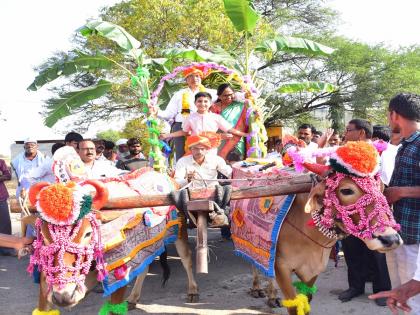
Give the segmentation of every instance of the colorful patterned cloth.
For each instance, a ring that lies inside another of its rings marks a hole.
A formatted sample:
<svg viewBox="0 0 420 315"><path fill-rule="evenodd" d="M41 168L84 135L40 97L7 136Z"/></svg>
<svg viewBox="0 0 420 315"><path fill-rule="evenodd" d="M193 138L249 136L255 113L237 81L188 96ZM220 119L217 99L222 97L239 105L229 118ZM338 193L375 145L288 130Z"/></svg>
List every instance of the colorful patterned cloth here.
<svg viewBox="0 0 420 315"><path fill-rule="evenodd" d="M243 257L256 266L265 276L273 278L275 276L274 267L276 252L276 245L279 233L283 222L294 200L295 195L290 195L286 196L274 196L260 198L236 200L231 202L231 227L232 237L235 248L235 253L239 256ZM262 166L256 166L249 168L241 168L241 162L237 162L233 167L233 178L267 178L267 180L262 180L234 182L235 187L246 186L253 186L274 185L284 183L285 179L289 179L294 175L286 172L282 173L283 177L272 178L278 174L280 170L276 169L276 175L272 172L259 172L258 169Z"/></svg>
<svg viewBox="0 0 420 315"><path fill-rule="evenodd" d="M177 212L175 208L171 207L166 217L161 223L150 228L144 224L143 215L148 208L138 209L133 209L114 220L101 226L101 233L102 241L105 247L104 252L104 258L107 264L106 268L109 273L103 283L105 297L115 292L118 288L125 286L143 272L148 265L165 250L164 245L175 242L178 236L178 230L180 222L177 216Z"/></svg>

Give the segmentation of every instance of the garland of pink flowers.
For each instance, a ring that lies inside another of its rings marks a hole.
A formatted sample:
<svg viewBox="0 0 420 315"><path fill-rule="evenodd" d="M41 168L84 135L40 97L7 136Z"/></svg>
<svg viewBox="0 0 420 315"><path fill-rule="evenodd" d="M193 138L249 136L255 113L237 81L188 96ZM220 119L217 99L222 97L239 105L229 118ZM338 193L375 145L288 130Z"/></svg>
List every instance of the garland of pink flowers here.
<svg viewBox="0 0 420 315"><path fill-rule="evenodd" d="M44 237L41 232L42 220L37 218L36 225L37 238L33 243L34 252L30 258L30 262L27 270L31 273L34 271L34 266L37 266L39 270L45 273L49 291L53 285L57 285L62 288L69 283L76 283L80 286L84 286L85 277L89 272L94 259L96 262L96 268L98 271L97 281L104 281L106 274L106 264L103 259L102 248L99 226L100 224L91 212L84 217L90 221L92 229L92 239L87 245L75 244L74 239L81 228L82 220L80 220L74 225L67 225L61 226L48 223L48 229L51 236L52 242L49 244L44 241ZM64 255L66 252L71 253L76 255L76 260L73 265L69 266L64 263Z"/></svg>
<svg viewBox="0 0 420 315"><path fill-rule="evenodd" d="M241 76L237 71L230 69L225 66L210 62L202 62L200 63L192 63L186 66L178 66L169 74L162 77L157 87L151 95L150 105L157 107L158 99L165 82L169 80L173 80L178 74L191 67L194 66L203 68L203 73L206 73L210 70L214 70L222 72L228 75L227 81L233 78L241 85L241 91L245 93L245 95L248 100L251 107L247 110L247 123L248 123L252 110L256 111L257 109L254 100L258 95L258 91L249 75ZM248 148L247 155L251 157L264 157L267 151L265 146L266 134L264 126L261 120L257 118L258 119L252 119L252 123L249 123L249 129L250 136L246 139Z"/></svg>
<svg viewBox="0 0 420 315"><path fill-rule="evenodd" d="M370 177L361 177L351 176L340 173L335 173L327 177L326 182L326 189L325 196L323 200L324 206L324 212L320 223L327 229L333 228L335 219L341 219L344 226L345 232L362 239L372 239L375 232L383 232L386 227L391 227L398 231L400 229L400 225L396 223L386 199L379 189L379 177L374 178ZM340 204L336 194L336 190L340 183L345 177L350 177L365 194L354 204L345 206ZM356 225L351 217L357 214L360 219ZM374 205L373 210L366 215L366 208L370 205ZM371 220L376 219L375 223L371 225Z"/></svg>

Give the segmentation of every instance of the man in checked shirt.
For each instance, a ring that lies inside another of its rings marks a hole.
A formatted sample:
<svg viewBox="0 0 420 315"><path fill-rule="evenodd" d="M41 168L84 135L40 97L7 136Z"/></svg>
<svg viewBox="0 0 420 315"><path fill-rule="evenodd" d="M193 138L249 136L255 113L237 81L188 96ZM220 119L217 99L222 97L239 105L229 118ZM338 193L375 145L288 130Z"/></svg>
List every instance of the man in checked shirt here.
<svg viewBox="0 0 420 315"><path fill-rule="evenodd" d="M394 288L413 279L417 266L416 261L419 253L420 235L420 95L404 93L393 96L389 104L388 121L393 132L400 131L403 140L396 156L394 171L389 186L384 193L389 203L393 205L393 210L395 219L401 226L400 234L405 244L391 252L387 252L387 263L392 286ZM420 294L408 300L408 304L412 310L410 314L420 315Z"/></svg>

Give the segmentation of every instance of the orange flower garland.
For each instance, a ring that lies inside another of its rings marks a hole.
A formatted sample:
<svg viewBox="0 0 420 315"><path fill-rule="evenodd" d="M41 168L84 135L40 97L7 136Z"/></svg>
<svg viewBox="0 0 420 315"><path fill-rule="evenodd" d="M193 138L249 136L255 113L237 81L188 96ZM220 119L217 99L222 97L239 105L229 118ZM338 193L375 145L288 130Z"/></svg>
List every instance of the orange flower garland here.
<svg viewBox="0 0 420 315"><path fill-rule="evenodd" d="M42 209L44 214L51 218L53 218L57 221L67 221L73 212L73 190L70 188L61 184L55 184L50 186L46 189L42 190L39 197L39 205Z"/></svg>
<svg viewBox="0 0 420 315"><path fill-rule="evenodd" d="M336 152L336 156L340 159L339 163L345 167L351 172L355 172L357 174L371 174L377 171L378 164L378 160L379 156L377 151L373 145L369 143L361 141L356 142L355 141L349 142L345 145L338 148Z"/></svg>

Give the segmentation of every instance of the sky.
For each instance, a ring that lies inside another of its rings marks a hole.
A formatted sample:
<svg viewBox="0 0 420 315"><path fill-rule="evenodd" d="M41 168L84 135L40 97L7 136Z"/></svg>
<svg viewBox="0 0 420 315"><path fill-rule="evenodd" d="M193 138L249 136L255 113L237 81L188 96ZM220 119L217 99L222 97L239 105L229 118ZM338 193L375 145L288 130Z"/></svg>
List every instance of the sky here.
<svg viewBox="0 0 420 315"><path fill-rule="evenodd" d="M7 120L0 120L0 154L10 155L10 145L17 140L23 140L30 135L40 139L62 139L66 130L64 124L58 123L55 128L51 129L43 125L43 119L39 113L42 109L42 101L47 98L48 94L45 87L36 92L30 92L26 90L37 74L32 69L43 62L56 51L71 49L70 39L75 30L85 23L87 19L96 17L101 7L114 4L117 0L35 0L0 0L0 22L2 42L2 48L0 52L0 105L1 117ZM416 44L420 44L420 23L417 16L420 9L420 0L326 0L327 4L340 13L343 23L338 26L338 32L347 37L371 44L382 43L394 48ZM115 124L96 124L83 136L92 137L99 131L111 128L117 129L122 126Z"/></svg>

